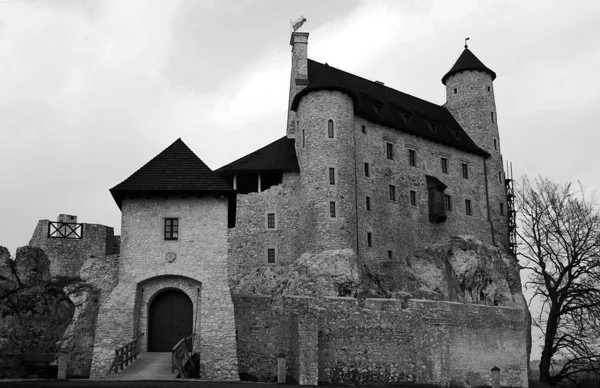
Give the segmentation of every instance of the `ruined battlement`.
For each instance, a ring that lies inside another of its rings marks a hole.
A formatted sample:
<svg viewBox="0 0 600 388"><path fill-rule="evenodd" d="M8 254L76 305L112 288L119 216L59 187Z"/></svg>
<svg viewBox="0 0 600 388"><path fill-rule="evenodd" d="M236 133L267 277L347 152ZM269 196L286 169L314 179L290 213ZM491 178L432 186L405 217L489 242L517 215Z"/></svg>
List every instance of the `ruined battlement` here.
<svg viewBox="0 0 600 388"><path fill-rule="evenodd" d="M28 246L42 248L50 260L50 272L53 277L58 276L77 277L86 255L98 256L116 254L120 253L120 236L115 236L113 227L97 224L78 223L76 215L60 214L55 221L45 220L39 220Z"/></svg>

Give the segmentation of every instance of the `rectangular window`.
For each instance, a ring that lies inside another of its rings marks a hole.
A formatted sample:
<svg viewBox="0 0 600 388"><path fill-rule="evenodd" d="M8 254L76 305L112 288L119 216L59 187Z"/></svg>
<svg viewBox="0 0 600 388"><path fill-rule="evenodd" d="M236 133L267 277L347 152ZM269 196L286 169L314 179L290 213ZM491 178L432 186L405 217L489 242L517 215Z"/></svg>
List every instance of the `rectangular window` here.
<svg viewBox="0 0 600 388"><path fill-rule="evenodd" d="M329 203L330 213L330 217L334 218L335 216L336 218L336 203L334 201L330 201Z"/></svg>
<svg viewBox="0 0 600 388"><path fill-rule="evenodd" d="M498 172L499 183L503 183L502 174L502 172Z"/></svg>
<svg viewBox="0 0 600 388"><path fill-rule="evenodd" d="M504 216L504 204L502 203L498 204L500 205L500 215L503 216Z"/></svg>
<svg viewBox="0 0 600 388"><path fill-rule="evenodd" d="M302 146L304 149L305 145L305 129L302 129Z"/></svg>
<svg viewBox="0 0 600 388"><path fill-rule="evenodd" d="M362 133L365 134L366 134L366 132L367 130L365 125L362 125Z"/></svg>
<svg viewBox="0 0 600 388"><path fill-rule="evenodd" d="M328 120L328 138L334 138L335 134L334 129L334 124L333 120Z"/></svg>
<svg viewBox="0 0 600 388"><path fill-rule="evenodd" d="M462 163L462 175L464 179L468 179L469 177L468 164L464 163Z"/></svg>
<svg viewBox="0 0 600 388"><path fill-rule="evenodd" d="M274 248L268 248L267 251L267 262L271 264L276 262L276 249Z"/></svg>
<svg viewBox="0 0 600 388"><path fill-rule="evenodd" d="M371 197L367 196L366 199L366 209L367 211L371 211Z"/></svg>
<svg viewBox="0 0 600 388"><path fill-rule="evenodd" d="M416 151L412 149L409 149L409 165L412 166L416 166Z"/></svg>
<svg viewBox="0 0 600 388"><path fill-rule="evenodd" d="M276 227L276 220L275 213L267 213L267 229L275 229Z"/></svg>
<svg viewBox="0 0 600 388"><path fill-rule="evenodd" d="M335 168L330 167L328 170L329 184L334 185L335 185Z"/></svg>
<svg viewBox="0 0 600 388"><path fill-rule="evenodd" d="M452 211L452 207L451 196L449 195L444 195L444 206L446 211Z"/></svg>
<svg viewBox="0 0 600 388"><path fill-rule="evenodd" d="M372 234L371 232L367 232L367 243L368 247L372 247Z"/></svg>
<svg viewBox="0 0 600 388"><path fill-rule="evenodd" d="M395 201L396 199L396 186L392 185L389 185L389 197L391 201Z"/></svg>
<svg viewBox="0 0 600 388"><path fill-rule="evenodd" d="M410 205L415 206L417 205L416 192L417 191L410 190Z"/></svg>
<svg viewBox="0 0 600 388"><path fill-rule="evenodd" d="M386 142L386 155L387 159L392 160L394 159L394 153L393 144L389 142Z"/></svg>
<svg viewBox="0 0 600 388"><path fill-rule="evenodd" d="M472 215L471 200L466 199L465 202L465 210L467 215Z"/></svg>
<svg viewBox="0 0 600 388"><path fill-rule="evenodd" d="M448 172L448 159L444 157L442 157L441 160L441 166L442 172L447 174Z"/></svg>
<svg viewBox="0 0 600 388"><path fill-rule="evenodd" d="M498 149L497 146L497 139L495 139L493 140L494 144L494 149L497 150Z"/></svg>
<svg viewBox="0 0 600 388"><path fill-rule="evenodd" d="M490 92L491 91L491 87L489 86L487 86L487 91Z"/></svg>
<svg viewBox="0 0 600 388"><path fill-rule="evenodd" d="M391 259L389 260L393 259L393 252L392 250L388 250L388 259Z"/></svg>
<svg viewBox="0 0 600 388"><path fill-rule="evenodd" d="M178 223L179 219L177 218L165 218L164 221L164 240L168 240L172 241L174 240L178 240Z"/></svg>
<svg viewBox="0 0 600 388"><path fill-rule="evenodd" d="M454 88L453 90L454 94L457 94L457 88Z"/></svg>
<svg viewBox="0 0 600 388"><path fill-rule="evenodd" d="M375 107L376 112L378 115L382 115L382 113L383 105L379 104L376 104Z"/></svg>
<svg viewBox="0 0 600 388"><path fill-rule="evenodd" d="M369 177L370 175L369 167L369 163L366 163L365 161L364 166L364 171L365 177Z"/></svg>
<svg viewBox="0 0 600 388"><path fill-rule="evenodd" d="M492 123L495 123L495 113L493 112L491 112L491 119Z"/></svg>

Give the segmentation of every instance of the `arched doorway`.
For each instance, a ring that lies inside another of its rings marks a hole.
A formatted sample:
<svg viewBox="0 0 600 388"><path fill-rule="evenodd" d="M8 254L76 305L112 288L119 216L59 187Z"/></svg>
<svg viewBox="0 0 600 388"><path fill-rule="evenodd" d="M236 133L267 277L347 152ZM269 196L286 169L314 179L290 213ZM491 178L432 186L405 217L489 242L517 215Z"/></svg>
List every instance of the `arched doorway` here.
<svg viewBox="0 0 600 388"><path fill-rule="evenodd" d="M193 332L193 304L189 297L183 292L178 290L170 289L162 292L153 299L149 307L148 338L148 351L153 352L170 352L179 340L192 334ZM191 351L191 339L187 346Z"/></svg>

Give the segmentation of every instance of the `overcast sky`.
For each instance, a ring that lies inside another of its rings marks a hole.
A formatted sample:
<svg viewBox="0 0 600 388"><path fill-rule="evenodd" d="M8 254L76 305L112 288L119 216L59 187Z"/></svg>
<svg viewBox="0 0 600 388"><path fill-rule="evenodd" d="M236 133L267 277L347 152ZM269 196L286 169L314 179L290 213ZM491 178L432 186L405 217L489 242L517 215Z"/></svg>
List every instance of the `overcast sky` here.
<svg viewBox="0 0 600 388"><path fill-rule="evenodd" d="M303 15L308 19L302 30L310 32L308 56L440 105L445 102L445 89L440 80L462 52L465 37L470 37L469 48L486 65L496 72L495 90L502 149L505 160L513 162L515 176L541 174L560 182L581 180L590 191L600 188L598 141L600 116L600 1L479 1L270 0L90 1L62 0L48 1L0 0L0 243L12 251L28 243L38 219L55 219L59 213L76 214L80 222L106 224L120 234L120 212L108 190L122 181L179 137L213 170L285 135L290 64L289 21Z"/></svg>

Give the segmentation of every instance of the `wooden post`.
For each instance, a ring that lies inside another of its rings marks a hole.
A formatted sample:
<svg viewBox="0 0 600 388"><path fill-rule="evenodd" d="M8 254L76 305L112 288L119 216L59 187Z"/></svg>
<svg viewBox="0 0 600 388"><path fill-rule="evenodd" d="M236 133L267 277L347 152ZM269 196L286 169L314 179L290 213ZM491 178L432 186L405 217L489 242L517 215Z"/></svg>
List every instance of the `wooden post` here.
<svg viewBox="0 0 600 388"><path fill-rule="evenodd" d="M495 366L491 369L491 378L492 388L500 388L500 368L499 368Z"/></svg>
<svg viewBox="0 0 600 388"><path fill-rule="evenodd" d="M277 360L277 372L278 384L285 384L286 382L286 359L284 354L279 354Z"/></svg>

